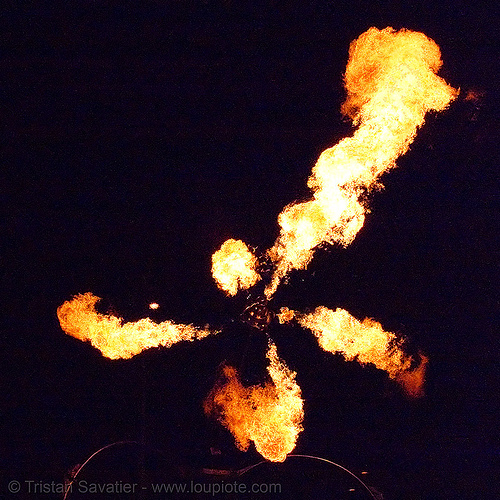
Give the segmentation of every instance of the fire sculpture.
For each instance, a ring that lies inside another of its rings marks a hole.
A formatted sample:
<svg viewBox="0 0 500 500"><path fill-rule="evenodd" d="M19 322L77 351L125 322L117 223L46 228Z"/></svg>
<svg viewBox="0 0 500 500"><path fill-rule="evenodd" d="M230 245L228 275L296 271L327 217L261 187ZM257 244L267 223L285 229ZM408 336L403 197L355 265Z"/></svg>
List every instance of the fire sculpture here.
<svg viewBox="0 0 500 500"><path fill-rule="evenodd" d="M354 133L321 154L308 181L312 194L310 201L288 204L278 216L279 237L263 258L272 263L272 276L265 288L264 296L247 307L243 315L244 321L265 332L274 315L268 305L280 284L292 270L306 269L317 247L326 244L349 245L363 226L367 210L365 193L381 188L380 175L395 167L396 159L406 152L429 111L443 111L459 93L436 74L442 64L439 47L422 33L403 30L371 28L351 43L345 77L346 99L341 110L357 127ZM294 449L304 416L300 387L295 380L295 375L278 356L275 344L270 338L267 355L269 380L263 385L244 387L234 367L226 366L223 371L224 379L216 385L203 404L206 413L215 417L233 433L239 449L246 450L253 441L258 452L269 461L281 462ZM404 342L392 333L384 331L381 324L371 319L358 320L343 309L332 310L321 306L311 313L300 313L283 307L277 315L280 322L295 321L315 335L321 348L329 352L342 354L345 359L373 365L401 384L408 394L415 397L422 396L427 358L421 354L419 362L404 352ZM146 349L159 346L169 347L178 342L203 338L218 331L165 321L158 324L146 318L133 323L124 323L121 318L96 312L95 305L99 299L89 292L75 297L58 308L58 316L62 329L68 334L89 342L110 359L129 358ZM244 242L230 239L212 257L212 275L218 287L231 297L253 286L262 278L259 273L259 261Z"/></svg>

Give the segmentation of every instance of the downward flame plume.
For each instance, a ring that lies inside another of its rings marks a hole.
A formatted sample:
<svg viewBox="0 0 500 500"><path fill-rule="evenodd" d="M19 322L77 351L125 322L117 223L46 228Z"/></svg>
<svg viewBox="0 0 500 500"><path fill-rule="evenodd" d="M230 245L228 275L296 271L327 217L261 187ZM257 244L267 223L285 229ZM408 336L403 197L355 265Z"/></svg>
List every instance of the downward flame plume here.
<svg viewBox="0 0 500 500"><path fill-rule="evenodd" d="M97 312L94 307L100 299L91 293L76 295L71 301L66 301L58 308L57 313L61 328L69 335L83 341L88 341L106 357L111 359L130 358L146 349L160 346L169 347L178 342L203 338L215 332L207 329L199 329L191 325L176 324L170 321L166 321L158 324L147 318L134 322L124 323L122 318Z"/></svg>
<svg viewBox="0 0 500 500"><path fill-rule="evenodd" d="M295 380L296 373L289 370L283 361L278 358L276 346L271 342L267 354L269 365L267 369L272 382L268 382L263 386L244 387L235 368L227 366L223 369L224 380L216 385L205 401L204 408L206 413L217 417L221 422L233 435L239 450L247 451L252 440L258 452L266 459L276 462L283 462L288 454L294 449L298 435L301 431L304 414L300 388Z"/></svg>

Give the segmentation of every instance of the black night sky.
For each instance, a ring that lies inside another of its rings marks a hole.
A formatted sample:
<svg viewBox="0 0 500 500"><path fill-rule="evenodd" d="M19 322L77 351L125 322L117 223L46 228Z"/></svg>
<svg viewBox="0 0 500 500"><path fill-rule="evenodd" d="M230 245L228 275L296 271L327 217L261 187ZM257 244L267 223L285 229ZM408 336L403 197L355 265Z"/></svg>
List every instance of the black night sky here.
<svg viewBox="0 0 500 500"><path fill-rule="evenodd" d="M270 333L302 389L306 416L294 453L321 456L349 468L390 500L417 499L486 498L498 469L498 338L498 157L498 24L485 2L372 2L255 0L155 1L5 2L0 19L0 160L2 333L0 498L38 498L26 490L26 481L63 481L68 471L104 445L121 440L140 440L146 446L125 445L106 450L81 471L81 480L107 482L221 481L200 472L204 468L238 470L262 459L252 447L246 454L237 450L230 433L204 415L202 404L225 360L240 368L247 384L264 381L265 336L238 321L246 296L229 299L214 285L210 273L211 255L229 237L240 239L263 253L278 236L277 215L287 203L310 197L305 182L320 152L354 130L339 110L345 96L342 83L349 43L370 27L404 27L425 33L440 45L444 64L440 74L462 93L446 112L431 116L396 169L382 177L385 189L370 196L371 213L351 247L319 250L307 271L291 273L288 285L281 287L270 307L288 306L305 312L319 305L345 308L358 318L371 317L407 339L409 351L426 353L430 359L425 398L411 402L385 374L322 351L312 335L297 326L272 325ZM199 342L148 351L128 361L110 361L89 345L63 334L55 311L66 299L88 290L103 298L100 309L132 321L149 315L153 320L224 326L222 333ZM238 480L282 483L282 498L369 498L346 474L318 462L291 458L281 465L262 465ZM22 482L22 492L10 496L7 486L12 479ZM147 307L153 300L161 305L156 312ZM144 491L141 498L164 498Z"/></svg>

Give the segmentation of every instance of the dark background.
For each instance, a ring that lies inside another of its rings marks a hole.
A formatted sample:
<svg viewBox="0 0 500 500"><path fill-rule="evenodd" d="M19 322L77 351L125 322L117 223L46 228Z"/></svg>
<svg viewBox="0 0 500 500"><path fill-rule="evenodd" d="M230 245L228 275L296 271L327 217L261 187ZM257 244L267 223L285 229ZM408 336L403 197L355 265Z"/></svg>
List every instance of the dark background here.
<svg viewBox="0 0 500 500"><path fill-rule="evenodd" d="M345 308L358 318L369 316L408 339L408 349L430 356L425 398L412 402L382 373L321 351L311 334L299 328L273 325L270 332L303 391L306 416L295 452L320 456L346 466L390 499L487 498L497 469L498 364L497 357L498 206L497 141L498 14L476 2L431 2L404 7L384 2L211 1L6 2L0 15L0 143L2 339L1 499L10 480L61 481L66 472L102 446L118 440L142 440L147 449L126 445L102 453L81 474L87 481L211 480L199 474L202 467L237 469L261 460L253 448L245 455L235 449L231 435L203 415L202 401L215 382L221 362L230 361L242 370L248 383L263 379L264 337L237 321L246 297L225 298L210 277L211 254L229 237L239 238L263 252L277 237L276 216L287 203L309 197L305 182L320 152L353 131L339 110L344 97L342 82L350 42L371 26L421 30L440 45L444 62L441 75L462 94L445 113L431 116L397 169L382 178L386 189L371 196L371 214L351 247L318 251L307 272L295 272L277 294L272 307L286 305L303 311L320 305ZM111 311L131 321L149 315L154 319L225 327L223 333L203 341L148 351L128 361L110 361L90 346L65 335L59 328L55 310L63 301L88 290L103 298L102 312ZM284 498L350 498L364 498L338 469L307 460L289 459L284 465L256 467L251 480L281 482ZM152 300L161 304L157 312L147 309ZM465 100L472 90L478 98Z"/></svg>

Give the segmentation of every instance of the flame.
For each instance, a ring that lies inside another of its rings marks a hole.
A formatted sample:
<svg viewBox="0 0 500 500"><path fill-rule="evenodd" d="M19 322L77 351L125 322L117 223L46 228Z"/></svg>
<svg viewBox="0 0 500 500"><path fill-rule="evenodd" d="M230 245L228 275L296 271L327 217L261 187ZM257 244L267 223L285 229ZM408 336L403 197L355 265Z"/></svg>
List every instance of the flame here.
<svg viewBox="0 0 500 500"><path fill-rule="evenodd" d="M90 293L76 295L72 300L64 302L58 309L57 313L61 328L69 335L83 341L88 341L105 356L111 359L130 358L146 349L160 346L169 347L178 342L185 340L192 340L204 338L214 332L207 329L199 329L191 325L176 324L170 321L165 321L158 324L147 318L134 322L123 323L123 319L115 316L98 313L95 309L95 305L101 299Z"/></svg>
<svg viewBox="0 0 500 500"><path fill-rule="evenodd" d="M239 450L247 451L252 440L258 452L266 459L276 462L283 462L288 454L294 449L298 435L302 430L302 423L304 415L300 388L295 380L296 373L289 370L283 361L278 358L276 344L270 343L267 355L269 361L268 372L272 382L268 382L264 385L247 387L242 385L236 369L226 365L223 370L224 381L216 385L204 402L205 413L217 417L221 422L233 435Z"/></svg>
<svg viewBox="0 0 500 500"><path fill-rule="evenodd" d="M149 308L153 310L159 309L159 307L160 307L158 303L154 302L149 304Z"/></svg>
<svg viewBox="0 0 500 500"><path fill-rule="evenodd" d="M334 311L320 305L312 314L294 314L300 325L311 330L318 340L319 345L326 351L334 353L340 353L347 360L356 360L362 364L372 364L379 369L386 371L390 377L398 381L409 395L416 397L423 395L423 386L425 375L425 370L428 359L422 355L418 368L412 368L414 361L412 357L404 353L401 347L402 341L393 333L384 331L381 324L369 318L360 321L355 318L344 309L338 308Z"/></svg>
<svg viewBox="0 0 500 500"><path fill-rule="evenodd" d="M306 269L316 248L324 243L349 245L363 226L367 209L363 201L364 194L381 186L378 177L395 166L396 159L407 151L428 111L443 111L459 93L436 74L442 64L439 46L422 33L403 30L371 28L351 43L345 77L347 97L341 111L359 128L352 134L321 154L307 183L312 192L311 200L286 206L278 217L280 234L267 255L274 265L274 273L264 292L269 300L283 279L292 269ZM295 375L278 356L276 346L271 342L267 353L269 381L263 385L244 387L235 368L227 365L223 370L224 379L215 386L204 403L205 412L218 418L232 433L239 449L246 451L252 441L263 458L281 463L294 448L302 426L304 414L300 388L295 380ZM343 309L330 310L320 306L312 314L301 314L285 307L277 314L281 324L294 320L311 330L324 350L342 354L346 360L356 360L362 364L371 363L399 382L411 396L422 396L428 358L422 355L418 364L402 350L402 341L393 333L384 331L379 323L371 319L358 320ZM98 313L94 307L100 299L89 292L77 296L61 305L57 311L61 327L66 333L91 344L111 359L129 358L149 348L160 346L169 347L180 341L200 339L217 332L166 321L158 324L148 318L126 323L119 317ZM212 257L212 275L219 288L231 296L256 284L261 278L257 271L258 261L243 241L228 239ZM150 309L158 309L158 303L150 303ZM469 94L468 100L478 99L477 95Z"/></svg>
<svg viewBox="0 0 500 500"><path fill-rule="evenodd" d="M244 242L240 240L230 239L222 244L221 248L212 255L212 275L218 286L221 289L231 296L236 295L239 289L246 289L254 285L260 279L260 275L256 272L257 260Z"/></svg>
<svg viewBox="0 0 500 500"><path fill-rule="evenodd" d="M338 243L345 246L349 245L363 226L366 210L360 196L381 184L377 181L381 174L395 166L395 160L407 151L428 111L443 111L459 92L435 74L442 65L439 46L423 34L404 29L396 31L389 27L382 30L371 28L351 43L345 77L345 85L348 95L341 111L353 120L354 124L359 126L352 136L344 139L321 154L308 181L308 187L314 192L311 201L287 205L277 219L281 229L279 237L268 253L276 267L272 281L265 290L268 298L275 292L282 278L292 270L307 268L316 247L323 243Z"/></svg>
<svg viewBox="0 0 500 500"><path fill-rule="evenodd" d="M280 307L280 312L276 315L278 319L280 324L285 324L293 320L295 316L295 311L292 310L287 307Z"/></svg>

